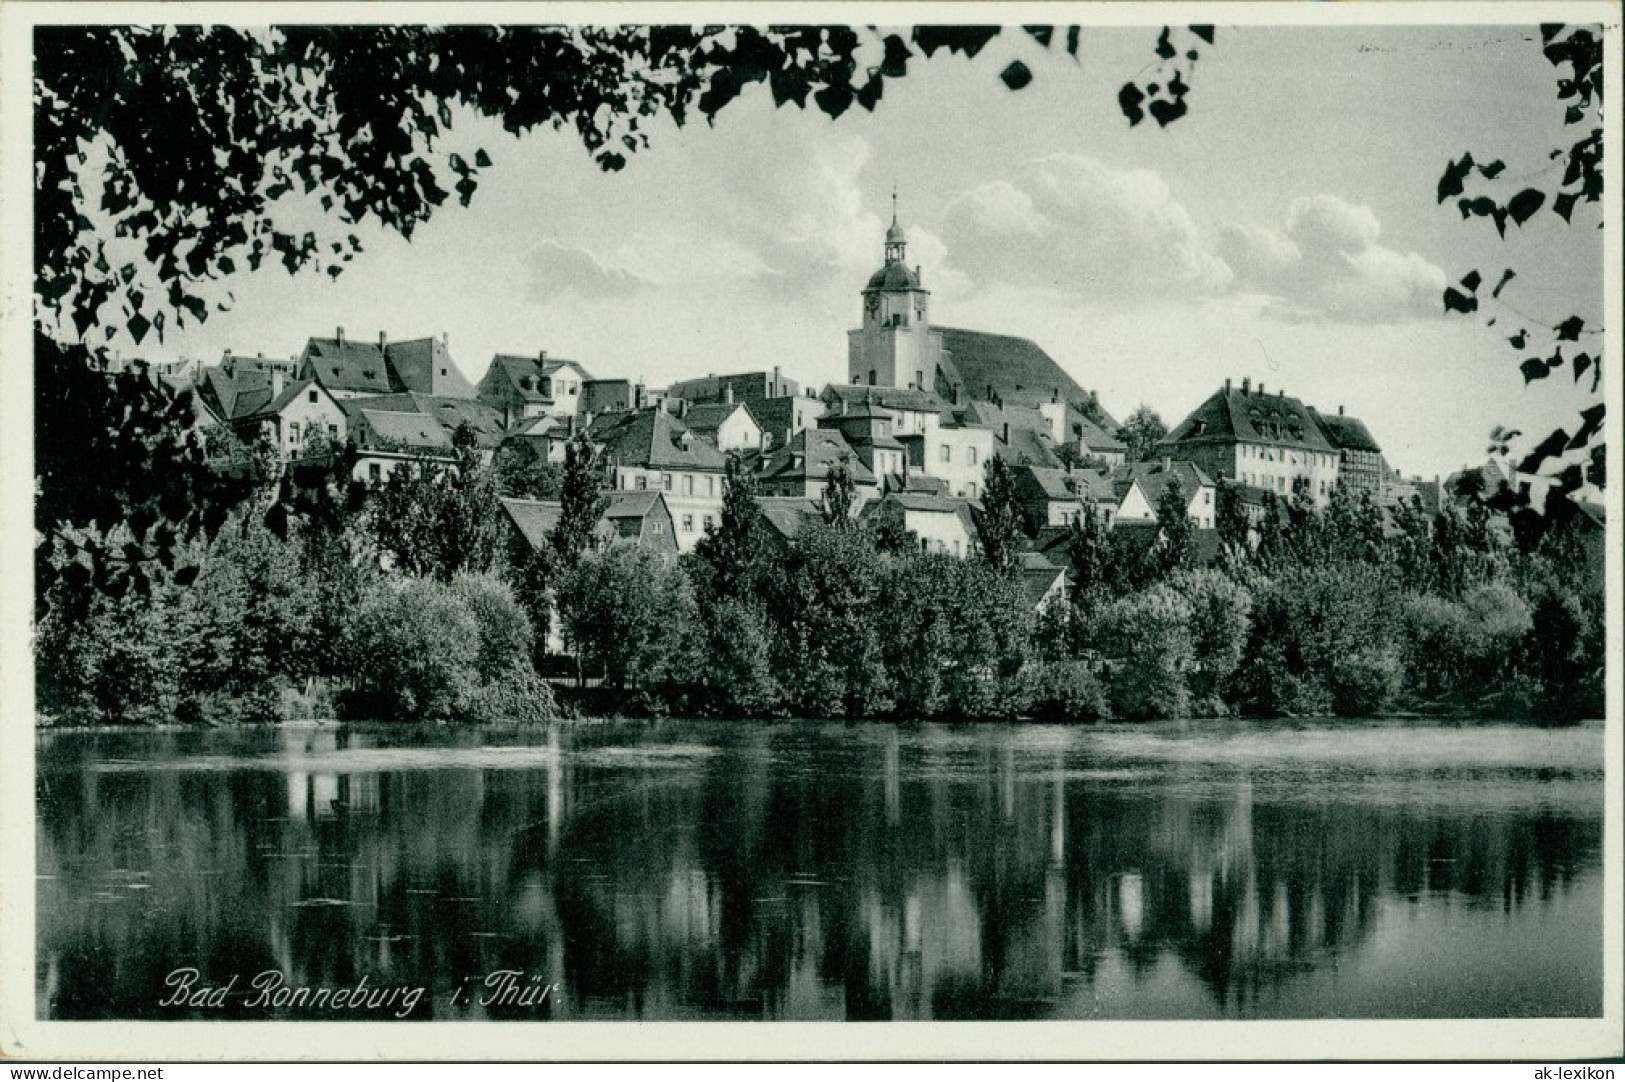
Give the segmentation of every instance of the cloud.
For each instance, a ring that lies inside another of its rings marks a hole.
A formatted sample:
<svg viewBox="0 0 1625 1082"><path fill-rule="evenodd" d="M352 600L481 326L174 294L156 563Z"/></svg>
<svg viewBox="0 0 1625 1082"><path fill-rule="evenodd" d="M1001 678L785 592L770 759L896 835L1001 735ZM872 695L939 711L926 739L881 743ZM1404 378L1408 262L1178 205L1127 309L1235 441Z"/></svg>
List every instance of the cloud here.
<svg viewBox="0 0 1625 1082"><path fill-rule="evenodd" d="M1363 322L1381 323L1438 315L1440 295L1447 281L1444 271L1416 252L1401 252L1380 244L1381 225L1370 208L1350 204L1333 195L1321 194L1294 200L1282 229L1229 225L1220 232L1219 254L1235 271L1238 290L1265 293L1271 300L1264 310L1268 316L1292 321Z"/></svg>
<svg viewBox="0 0 1625 1082"><path fill-rule="evenodd" d="M1232 270L1208 246L1187 210L1174 199L1167 181L1151 170L1118 170L1082 155L1055 155L1029 162L1014 178L987 183L958 197L946 208L942 230L952 241L954 267L977 284L1036 288L1079 300L1212 295L1230 283Z"/></svg>
<svg viewBox="0 0 1625 1082"><path fill-rule="evenodd" d="M652 280L634 272L607 264L587 249L568 245L549 239L538 243L525 252L521 260L530 299L546 303L569 294L579 298L625 298L655 284Z"/></svg>

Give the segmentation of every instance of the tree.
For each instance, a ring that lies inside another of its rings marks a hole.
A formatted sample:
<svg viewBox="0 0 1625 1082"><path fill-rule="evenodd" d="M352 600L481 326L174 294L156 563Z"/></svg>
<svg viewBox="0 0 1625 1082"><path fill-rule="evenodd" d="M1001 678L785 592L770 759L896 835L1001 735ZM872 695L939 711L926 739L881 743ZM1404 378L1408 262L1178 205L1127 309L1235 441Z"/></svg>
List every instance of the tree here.
<svg viewBox="0 0 1625 1082"><path fill-rule="evenodd" d="M1188 566L1192 558L1193 537L1195 526L1189 514L1187 497L1176 474L1170 476L1159 497L1156 512L1159 528L1158 562L1164 575Z"/></svg>
<svg viewBox="0 0 1625 1082"><path fill-rule="evenodd" d="M696 544L694 554L710 595L717 598L743 599L758 596L769 562L766 538L762 535L755 495L755 476L737 453L730 453L726 461L723 488L723 504L719 519Z"/></svg>
<svg viewBox="0 0 1625 1082"><path fill-rule="evenodd" d="M981 515L976 519L983 561L1000 574L1013 573L1020 569L1021 510L1016 492L1013 472L1002 456L992 455L985 461Z"/></svg>
<svg viewBox="0 0 1625 1082"><path fill-rule="evenodd" d="M1085 614L1104 602L1108 586L1108 563L1110 554L1107 537L1094 500L1088 497L1083 503L1082 510L1073 520L1070 526L1068 551L1073 575L1071 586L1071 600L1074 608Z"/></svg>
<svg viewBox="0 0 1625 1082"><path fill-rule="evenodd" d="M591 544L598 523L609 504L609 497L603 493L603 475L598 453L584 436L577 436L566 445L560 493L561 510L559 519L550 537L553 548L566 566L572 565Z"/></svg>
<svg viewBox="0 0 1625 1082"><path fill-rule="evenodd" d="M602 673L607 684L619 690L636 689L650 691L659 686L693 681L700 662L695 650L698 613L692 586L682 569L645 545L618 542L598 551L584 552L558 584L559 608L567 639L572 644L586 673Z"/></svg>
<svg viewBox="0 0 1625 1082"><path fill-rule="evenodd" d="M497 564L502 553L503 527L495 480L483 464L471 430L464 424L453 433L454 460L420 457L401 465L367 495L367 518L371 535L394 567L409 574L433 576L447 583L462 572L479 573L489 571Z"/></svg>
<svg viewBox="0 0 1625 1082"><path fill-rule="evenodd" d="M1600 203L1603 196L1603 43L1599 30L1552 23L1541 26L1541 49L1546 60L1557 69L1557 101L1563 108L1563 127L1578 127L1581 134L1572 142L1554 147L1546 155L1546 162L1562 163L1561 180L1541 182L1538 176L1557 177L1555 168L1542 169L1533 162L1510 166L1501 158L1479 163L1470 151L1448 162L1437 186L1438 203L1451 202L1463 219L1480 218L1492 221L1505 241L1509 222L1520 229L1545 207L1572 227L1578 207ZM1603 362L1601 340L1603 326L1580 315L1536 317L1512 304L1518 273L1510 266L1501 269L1486 294L1479 292L1486 279L1474 268L1446 288L1442 298L1445 312L1469 315L1483 311L1486 327L1502 322L1501 331L1519 363L1526 386L1568 367L1576 384L1590 375L1590 397L1600 399ZM1605 482L1604 405L1599 399L1581 410L1578 430L1556 429L1526 454L1518 469L1536 474L1550 458L1561 461L1555 484L1564 493L1576 490L1586 480L1601 487ZM1490 452L1505 454L1522 433L1499 426L1490 435ZM1526 507L1526 501L1512 493L1512 502Z"/></svg>
<svg viewBox="0 0 1625 1082"><path fill-rule="evenodd" d="M1236 567L1245 563L1252 553L1252 530L1237 482L1227 478L1220 478L1215 498L1215 526L1228 566Z"/></svg>
<svg viewBox="0 0 1625 1082"><path fill-rule="evenodd" d="M844 528L850 525L856 496L855 485L847 456L842 455L839 461L828 468L821 503L821 514L826 525Z"/></svg>
<svg viewBox="0 0 1625 1082"><path fill-rule="evenodd" d="M34 43L36 430L39 441L40 593L59 570L78 565L97 588L146 590L156 564L202 533L212 533L244 494L203 471L197 447L173 446L191 402L158 384L83 379L120 327L136 342L193 324L231 305L231 278L269 263L338 277L362 249L361 226L374 224L408 238L454 195L468 205L492 157L439 151L436 145L464 111L499 121L508 133L570 128L603 170L619 170L648 142L652 118L710 120L754 84L767 84L776 105L811 106L831 118L879 106L887 80L905 77L910 61L943 53L974 56L1006 29L996 26L920 26L901 34L839 26L451 26L62 26L37 27ZM132 520L136 548L113 549L100 535L85 535L67 555L57 550L60 528L107 527ZM1026 26L1020 41L1077 57L1080 27ZM1019 58L999 73L1006 88L1019 91L1034 75ZM1190 68L1171 53L1166 30L1158 43L1159 67ZM309 210L319 204L325 217L312 229Z"/></svg>
<svg viewBox="0 0 1625 1082"><path fill-rule="evenodd" d="M1127 460L1131 462L1147 461L1154 456L1156 446L1167 434L1168 430L1159 415L1147 405L1141 404L1128 416L1117 432L1117 437L1124 445Z"/></svg>
<svg viewBox="0 0 1625 1082"><path fill-rule="evenodd" d="M501 497L549 501L559 499L562 486L563 472L560 466L549 461L533 440L520 438L505 440L493 453L491 468Z"/></svg>

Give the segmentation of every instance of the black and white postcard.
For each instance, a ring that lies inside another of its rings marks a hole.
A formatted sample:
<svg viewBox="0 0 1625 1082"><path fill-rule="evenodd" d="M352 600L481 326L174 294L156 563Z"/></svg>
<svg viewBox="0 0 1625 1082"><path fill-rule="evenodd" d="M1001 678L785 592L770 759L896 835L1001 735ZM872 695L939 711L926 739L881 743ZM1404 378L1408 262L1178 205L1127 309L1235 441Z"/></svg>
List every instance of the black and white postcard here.
<svg viewBox="0 0 1625 1082"><path fill-rule="evenodd" d="M1583 3L1430 5L5 5L3 46L5 725L0 762L0 1057L26 1059L1568 1059L1622 1054L1620 374L1619 6Z"/></svg>

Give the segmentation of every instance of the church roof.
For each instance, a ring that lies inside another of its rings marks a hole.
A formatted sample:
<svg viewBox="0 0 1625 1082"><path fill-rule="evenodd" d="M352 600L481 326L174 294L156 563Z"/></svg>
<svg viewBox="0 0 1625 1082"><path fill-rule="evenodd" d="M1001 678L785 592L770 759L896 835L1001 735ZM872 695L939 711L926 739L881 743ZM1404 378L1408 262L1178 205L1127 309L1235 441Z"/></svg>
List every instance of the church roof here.
<svg viewBox="0 0 1625 1082"><path fill-rule="evenodd" d="M1036 406L1050 401L1057 390L1063 402L1083 401L1089 393L1069 375L1037 344L1026 338L940 326L943 355L941 378L947 381L948 387L939 386L938 391L951 398L952 384L959 383L968 397L983 398L990 386L1006 405Z"/></svg>

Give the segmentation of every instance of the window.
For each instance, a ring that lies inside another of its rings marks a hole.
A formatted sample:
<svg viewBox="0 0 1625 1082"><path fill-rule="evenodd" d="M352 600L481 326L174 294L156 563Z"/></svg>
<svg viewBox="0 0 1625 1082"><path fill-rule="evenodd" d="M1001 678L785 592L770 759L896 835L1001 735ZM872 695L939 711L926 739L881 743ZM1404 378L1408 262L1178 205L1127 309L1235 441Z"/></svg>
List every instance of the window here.
<svg viewBox="0 0 1625 1082"><path fill-rule="evenodd" d="M967 460L969 465L973 466L977 465L977 449L973 446L967 448Z"/></svg>
<svg viewBox="0 0 1625 1082"><path fill-rule="evenodd" d="M639 491L645 491L647 488L648 477L640 475L636 477L635 488Z"/></svg>
<svg viewBox="0 0 1625 1082"><path fill-rule="evenodd" d="M954 557L958 557L961 555L960 548L960 541L956 538L952 544L952 549Z"/></svg>
<svg viewBox="0 0 1625 1082"><path fill-rule="evenodd" d="M673 479L671 474L667 473L662 473L661 478L663 491L668 492L673 492Z"/></svg>
<svg viewBox="0 0 1625 1082"><path fill-rule="evenodd" d="M440 375L445 378L448 374L448 371L445 367L440 369Z"/></svg>
<svg viewBox="0 0 1625 1082"><path fill-rule="evenodd" d="M876 376L876 369L871 368L868 374L869 378L868 381L871 386L875 385L877 381Z"/></svg>
<svg viewBox="0 0 1625 1082"><path fill-rule="evenodd" d="M335 440L339 438L338 428L336 424L330 424L327 426L329 438Z"/></svg>
<svg viewBox="0 0 1625 1082"><path fill-rule="evenodd" d="M713 527L713 516L707 513L703 518L703 526L706 531L710 531Z"/></svg>
<svg viewBox="0 0 1625 1082"><path fill-rule="evenodd" d="M375 482L381 480L381 464L374 462L369 464L368 471L369 480Z"/></svg>
<svg viewBox="0 0 1625 1082"><path fill-rule="evenodd" d="M973 481L966 484L966 494L968 498L973 500L977 498L977 483Z"/></svg>
<svg viewBox="0 0 1625 1082"><path fill-rule="evenodd" d="M716 478L709 474L706 479L706 487L707 495L715 495L715 490Z"/></svg>
<svg viewBox="0 0 1625 1082"><path fill-rule="evenodd" d="M694 528L692 514L684 514L682 518L682 527L684 533L692 533Z"/></svg>
<svg viewBox="0 0 1625 1082"><path fill-rule="evenodd" d="M655 521L651 523L651 533L655 536L659 536L663 534L663 522Z"/></svg>
<svg viewBox="0 0 1625 1082"><path fill-rule="evenodd" d="M315 404L318 400L318 392L312 389L308 394L308 401Z"/></svg>
<svg viewBox="0 0 1625 1082"><path fill-rule="evenodd" d="M940 446L940 461L944 463L951 463L951 448L947 443Z"/></svg>
<svg viewBox="0 0 1625 1082"><path fill-rule="evenodd" d="M290 442L297 444L300 438L300 426L298 422L291 422L288 427L288 437Z"/></svg>
<svg viewBox="0 0 1625 1082"><path fill-rule="evenodd" d="M689 474L683 476L683 495L692 496L694 491L694 479L693 475Z"/></svg>

